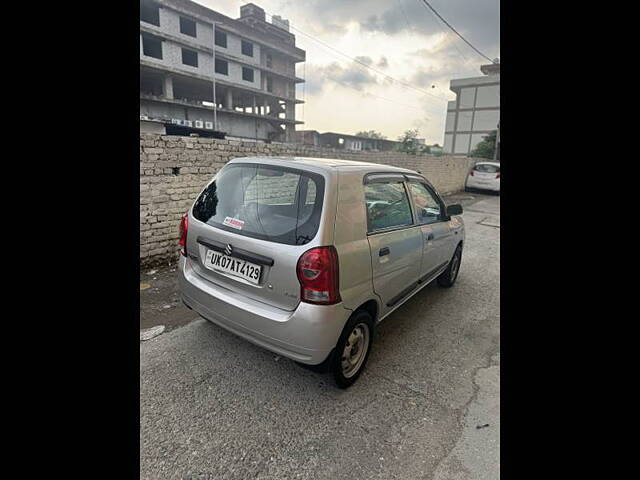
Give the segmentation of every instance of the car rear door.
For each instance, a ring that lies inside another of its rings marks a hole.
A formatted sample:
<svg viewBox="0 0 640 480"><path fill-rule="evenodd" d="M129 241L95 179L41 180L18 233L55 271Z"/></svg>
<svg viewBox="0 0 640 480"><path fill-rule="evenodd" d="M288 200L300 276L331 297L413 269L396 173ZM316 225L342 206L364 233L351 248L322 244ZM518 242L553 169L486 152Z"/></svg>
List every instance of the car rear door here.
<svg viewBox="0 0 640 480"><path fill-rule="evenodd" d="M383 315L400 302L416 288L420 272L423 246L421 227L415 225L411 206L403 175L397 174L371 174L366 177L364 187L367 210L368 236L372 266L374 292L381 298Z"/></svg>
<svg viewBox="0 0 640 480"><path fill-rule="evenodd" d="M187 238L187 253L194 271L202 278L252 299L288 311L294 310L300 301L300 285L296 274L297 261L304 252L315 245L314 240L324 224L323 215L333 216L334 212L324 212L326 178L319 173L267 164L236 163L225 166L204 190L194 204L191 213Z"/></svg>
<svg viewBox="0 0 640 480"><path fill-rule="evenodd" d="M423 237L423 252L420 277L422 281L427 281L445 267L450 258L449 246L453 233L446 218L445 205L429 184L419 177L408 176L408 186L415 212L416 221L420 226Z"/></svg>

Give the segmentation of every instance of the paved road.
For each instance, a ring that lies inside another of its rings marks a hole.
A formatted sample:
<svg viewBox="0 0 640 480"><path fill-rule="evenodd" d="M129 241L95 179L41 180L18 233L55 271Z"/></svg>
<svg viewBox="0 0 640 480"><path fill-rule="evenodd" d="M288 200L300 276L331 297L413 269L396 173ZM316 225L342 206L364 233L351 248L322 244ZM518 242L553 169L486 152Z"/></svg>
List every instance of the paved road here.
<svg viewBox="0 0 640 480"><path fill-rule="evenodd" d="M499 479L499 197L474 196L474 201L464 201L467 238L458 284L450 290L429 285L379 325L368 365L357 383L347 391L337 389L328 375L314 373L238 338L205 320L196 320L140 345L141 478L248 479Z"/></svg>

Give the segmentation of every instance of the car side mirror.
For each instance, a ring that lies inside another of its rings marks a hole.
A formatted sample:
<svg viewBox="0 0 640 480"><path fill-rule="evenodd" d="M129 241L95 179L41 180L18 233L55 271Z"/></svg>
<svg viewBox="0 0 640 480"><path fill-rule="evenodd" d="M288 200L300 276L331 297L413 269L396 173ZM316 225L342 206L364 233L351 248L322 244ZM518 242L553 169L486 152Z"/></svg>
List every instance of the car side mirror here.
<svg viewBox="0 0 640 480"><path fill-rule="evenodd" d="M461 205L459 204L451 204L453 205L448 205L446 209L447 216L461 215L463 213L463 209Z"/></svg>

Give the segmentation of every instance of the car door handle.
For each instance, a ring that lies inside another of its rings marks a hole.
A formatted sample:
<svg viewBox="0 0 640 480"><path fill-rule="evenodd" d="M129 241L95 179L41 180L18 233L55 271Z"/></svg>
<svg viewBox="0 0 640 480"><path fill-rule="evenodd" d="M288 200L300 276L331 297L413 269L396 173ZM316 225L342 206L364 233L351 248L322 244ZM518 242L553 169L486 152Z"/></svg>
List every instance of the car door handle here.
<svg viewBox="0 0 640 480"><path fill-rule="evenodd" d="M379 255L380 257L391 254L390 253L390 251L389 247L385 247L379 250Z"/></svg>
<svg viewBox="0 0 640 480"><path fill-rule="evenodd" d="M427 237L427 241L429 241L434 239L434 235L433 233L429 233Z"/></svg>

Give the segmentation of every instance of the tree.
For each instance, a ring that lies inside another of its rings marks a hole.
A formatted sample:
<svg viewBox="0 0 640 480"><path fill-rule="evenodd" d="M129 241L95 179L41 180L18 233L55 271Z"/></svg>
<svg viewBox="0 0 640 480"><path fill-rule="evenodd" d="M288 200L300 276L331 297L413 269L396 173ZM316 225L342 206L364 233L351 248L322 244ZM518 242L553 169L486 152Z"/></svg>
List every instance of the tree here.
<svg viewBox="0 0 640 480"><path fill-rule="evenodd" d="M377 132L374 130L371 130L367 131L361 131L356 133L355 136L357 136L375 139L386 139L386 136L382 135L381 133Z"/></svg>
<svg viewBox="0 0 640 480"><path fill-rule="evenodd" d="M494 159L494 153L496 141L497 131L495 130L483 137L483 140L477 144L475 148L470 154L471 157L476 157L490 159Z"/></svg>
<svg viewBox="0 0 640 480"><path fill-rule="evenodd" d="M398 147L398 151L399 151L411 154L425 153L429 153L429 147L425 145L421 145L417 140L418 134L418 129L412 130L406 130L402 136L398 137L400 144Z"/></svg>
<svg viewBox="0 0 640 480"><path fill-rule="evenodd" d="M429 153L433 154L433 155L438 157L444 155L443 148L437 143L436 143L430 147L430 149Z"/></svg>

